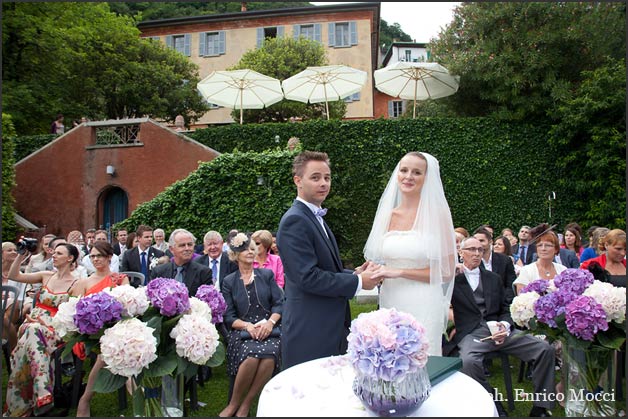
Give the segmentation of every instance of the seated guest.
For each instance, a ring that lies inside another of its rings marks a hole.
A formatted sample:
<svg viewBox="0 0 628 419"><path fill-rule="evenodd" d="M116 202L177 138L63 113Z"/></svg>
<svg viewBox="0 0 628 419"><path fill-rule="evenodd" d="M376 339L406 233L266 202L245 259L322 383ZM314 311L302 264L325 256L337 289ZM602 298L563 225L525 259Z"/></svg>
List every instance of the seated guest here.
<svg viewBox="0 0 628 419"><path fill-rule="evenodd" d="M517 294L528 284L538 279L552 279L558 274L567 269L567 267L554 261L555 256L560 252L559 240L556 234L550 229L548 224L542 224L530 230L532 239L536 246L536 260L532 263L524 266L520 268L519 275L512 285L516 288L515 294Z"/></svg>
<svg viewBox="0 0 628 419"><path fill-rule="evenodd" d="M211 269L198 263L192 263L196 238L192 233L184 229L175 229L171 234L169 238L169 249L173 256L171 262L156 265L150 272L150 280L160 277L176 279L186 285L188 290L189 296L195 296L198 289L201 285L213 285Z"/></svg>
<svg viewBox="0 0 628 419"><path fill-rule="evenodd" d="M580 258L580 262L581 264L588 260L596 257L601 254L601 250L599 247L599 243L610 230L605 227L596 227L591 233L589 243L589 247L585 248L582 252Z"/></svg>
<svg viewBox="0 0 628 419"><path fill-rule="evenodd" d="M17 299L8 298L3 320L2 337L7 339L8 343L9 353L13 350L17 341L17 329L22 319L22 312L20 310L21 302L23 301L26 284L13 281L9 276L9 271L12 264L18 254L16 245L11 242L2 242L2 284L16 287L18 291L17 294ZM8 318L13 314L11 319Z"/></svg>
<svg viewBox="0 0 628 419"><path fill-rule="evenodd" d="M626 232L620 229L612 229L601 240L599 247L603 252L600 256L590 259L581 264L581 268L590 270L598 280L612 283L614 286L627 287L626 264Z"/></svg>
<svg viewBox="0 0 628 419"><path fill-rule="evenodd" d="M33 273L21 273L19 268L23 260L29 256L28 252L17 256L11 266L9 277L18 282L43 284L37 294L35 305L18 330L18 341L11 355L11 374L8 381L6 396L6 416L41 416L53 408L53 395L54 377L51 362L52 355L62 341L53 328L51 322L60 304L69 300L69 297L77 295L73 289L77 281L71 271L71 265L77 262L79 251L74 245L62 243L55 246L52 258L55 271L44 271Z"/></svg>
<svg viewBox="0 0 628 419"><path fill-rule="evenodd" d="M259 267L269 269L273 271L276 281L279 287L284 288L284 271L282 262L279 256L269 253L273 242L272 233L267 230L258 230L252 234L251 238L256 244L258 248L258 252L253 265L254 269Z"/></svg>
<svg viewBox="0 0 628 419"><path fill-rule="evenodd" d="M110 271L110 265L111 259L115 254L112 246L109 242L96 240L93 245L88 255L95 270L90 276L79 281L76 286L76 292L84 296L97 293L105 289L111 288L120 285L129 285L128 276ZM90 401L94 394L93 388L98 373L104 365L101 356L98 356L96 361L89 374L86 388L79 401L76 414L77 417L90 417Z"/></svg>
<svg viewBox="0 0 628 419"><path fill-rule="evenodd" d="M257 244L243 233L239 233L229 243L229 258L238 264L239 270L223 278L222 290L227 306L223 321L230 328L227 351L227 373L235 378L232 396L228 404L220 413L220 417L241 416L248 416L251 404L274 373L280 371L280 337L271 333L280 320L282 312L284 297L283 292L278 286L271 270L260 268L252 268L257 250ZM248 332L248 338L243 337L241 332Z"/></svg>
<svg viewBox="0 0 628 419"><path fill-rule="evenodd" d="M89 252L82 259L81 265L85 267L88 275L90 275L95 272L95 268L92 263ZM94 244L97 242L109 243L107 233L105 230L96 230L94 238ZM109 258L110 262L110 272L119 272L119 265L120 263L118 255L114 254Z"/></svg>
<svg viewBox="0 0 628 419"><path fill-rule="evenodd" d="M461 244L461 252L463 260L464 272L456 275L452 299L451 301L456 332L448 346L450 351L455 344L463 363L462 372L478 381L492 395L493 389L487 380L483 366L485 355L498 350L528 362L533 361L532 378L536 398L529 416L548 416L553 404L546 393L554 390L554 348L546 342L512 328L513 324L501 279L498 274L479 268L484 250L482 243L474 237L468 237ZM505 412L500 402L496 401L496 406L501 415ZM487 340L482 340L488 336L492 337Z"/></svg>
<svg viewBox="0 0 628 419"><path fill-rule="evenodd" d="M561 248L565 248L571 250L575 252L579 262L583 250L581 236L581 232L579 226L575 223L571 223L565 227L563 239L564 243L561 244Z"/></svg>
<svg viewBox="0 0 628 419"><path fill-rule="evenodd" d="M212 277L215 287L219 290L221 290L221 279L233 272L237 271L238 267L236 263L232 262L229 258L227 252L222 250L224 243L223 239L219 232L211 230L205 234L203 241L203 256L193 259L193 261L209 267L212 271Z"/></svg>

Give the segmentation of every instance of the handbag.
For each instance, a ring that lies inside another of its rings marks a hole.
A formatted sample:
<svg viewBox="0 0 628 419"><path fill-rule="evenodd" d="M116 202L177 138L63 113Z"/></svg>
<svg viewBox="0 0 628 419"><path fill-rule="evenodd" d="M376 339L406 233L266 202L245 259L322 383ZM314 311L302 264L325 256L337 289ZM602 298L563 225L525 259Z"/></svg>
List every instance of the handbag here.
<svg viewBox="0 0 628 419"><path fill-rule="evenodd" d="M272 330L268 337L280 337L281 335L281 330L279 326L275 326ZM240 330L240 339L244 340L251 339L252 339L252 337L250 333L246 330Z"/></svg>

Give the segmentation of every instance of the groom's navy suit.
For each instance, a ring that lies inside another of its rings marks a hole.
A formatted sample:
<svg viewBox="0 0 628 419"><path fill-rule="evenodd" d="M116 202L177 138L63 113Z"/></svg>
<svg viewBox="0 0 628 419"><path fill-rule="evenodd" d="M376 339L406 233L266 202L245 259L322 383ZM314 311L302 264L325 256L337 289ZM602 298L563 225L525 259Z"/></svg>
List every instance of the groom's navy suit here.
<svg viewBox="0 0 628 419"><path fill-rule="evenodd" d="M356 293L358 285L358 276L344 271L335 237L327 225L323 228L314 214L302 201L295 200L292 206L283 216L280 222L277 234L277 243L285 274L285 299L282 321L281 353L283 369L301 363L321 357L344 354L347 348L347 338L351 319L349 301Z"/></svg>

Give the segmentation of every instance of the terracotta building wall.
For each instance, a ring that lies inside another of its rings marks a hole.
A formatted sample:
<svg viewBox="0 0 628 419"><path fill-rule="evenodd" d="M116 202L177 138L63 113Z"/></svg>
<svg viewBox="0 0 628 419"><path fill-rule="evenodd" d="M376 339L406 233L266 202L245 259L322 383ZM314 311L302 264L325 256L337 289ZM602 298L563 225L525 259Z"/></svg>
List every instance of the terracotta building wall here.
<svg viewBox="0 0 628 419"><path fill-rule="evenodd" d="M14 193L18 213L40 227L46 226L46 233L65 234L74 229L84 230L91 227L99 227L102 220L102 194L113 187L119 187L128 194L128 215L140 204L153 198L167 186L185 177L198 168L199 161L209 161L215 158L219 153L182 135L161 126L152 121L140 123L139 145L94 147L96 127L82 124L16 164L16 186ZM107 174L106 169L109 164L115 168L115 176Z"/></svg>

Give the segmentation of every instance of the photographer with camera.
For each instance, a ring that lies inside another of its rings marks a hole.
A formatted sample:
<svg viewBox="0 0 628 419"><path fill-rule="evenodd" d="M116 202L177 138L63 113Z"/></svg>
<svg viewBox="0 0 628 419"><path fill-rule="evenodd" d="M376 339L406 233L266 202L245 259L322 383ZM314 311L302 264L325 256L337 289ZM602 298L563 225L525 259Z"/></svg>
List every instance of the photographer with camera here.
<svg viewBox="0 0 628 419"><path fill-rule="evenodd" d="M44 271L32 273L20 273L20 265L30 254L28 241L20 241L17 246L18 254L11 265L8 276L19 283L42 284L35 298L35 305L18 330L18 340L15 348L11 355L11 373L7 386L6 398L7 410L4 415L13 416L38 416L46 413L54 406L52 390L54 386L54 378L50 366L52 355L62 341L52 326L52 319L56 314L60 304L69 300L70 296L79 296L73 288L78 279L74 277L72 265L76 264L79 254L78 249L71 244L61 243L55 245L52 257L53 265L56 271Z"/></svg>
<svg viewBox="0 0 628 419"><path fill-rule="evenodd" d="M39 250L36 254L32 254L26 267L24 271L25 273L29 273L33 272L33 268L47 261L51 258L52 252L48 252L48 248L51 240L57 237L53 234L46 234L41 238L40 243ZM38 270L44 270L43 268Z"/></svg>

